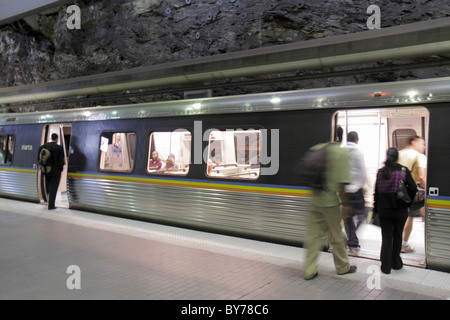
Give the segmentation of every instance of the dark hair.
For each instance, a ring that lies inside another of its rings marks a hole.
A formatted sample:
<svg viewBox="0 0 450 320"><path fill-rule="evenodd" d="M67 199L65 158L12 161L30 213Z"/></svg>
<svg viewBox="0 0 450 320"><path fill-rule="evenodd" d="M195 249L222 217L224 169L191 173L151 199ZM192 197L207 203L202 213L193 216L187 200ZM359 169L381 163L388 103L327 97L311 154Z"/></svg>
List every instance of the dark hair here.
<svg viewBox="0 0 450 320"><path fill-rule="evenodd" d="M359 138L357 133L358 132L352 131L348 133L347 137L347 141L350 142L358 142Z"/></svg>
<svg viewBox="0 0 450 320"><path fill-rule="evenodd" d="M392 170L392 166L396 163L397 163L399 154L397 149L395 148L390 148L387 150L387 154L385 163L385 167L381 169L383 179L390 179Z"/></svg>
<svg viewBox="0 0 450 320"><path fill-rule="evenodd" d="M51 136L51 139L54 141L58 139L58 135L55 133L54 132Z"/></svg>

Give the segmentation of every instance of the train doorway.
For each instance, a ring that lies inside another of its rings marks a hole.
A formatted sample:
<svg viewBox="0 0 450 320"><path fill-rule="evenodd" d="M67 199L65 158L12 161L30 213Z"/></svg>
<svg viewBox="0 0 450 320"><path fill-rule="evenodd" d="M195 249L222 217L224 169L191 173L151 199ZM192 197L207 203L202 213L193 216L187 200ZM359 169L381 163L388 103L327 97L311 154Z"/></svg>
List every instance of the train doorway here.
<svg viewBox="0 0 450 320"><path fill-rule="evenodd" d="M367 175L367 181L364 187L365 194L366 216L356 233L359 240L360 250L352 250L351 255L375 259L379 259L381 244L381 230L373 216L373 195L377 172L384 164L387 149L394 146L399 150L403 149L408 143L408 138L412 135L417 135L424 138L426 147L428 143L428 135L429 113L425 107L402 107L397 108L357 109L342 110L337 112L333 120L333 126L339 125L344 129L343 146L347 145L346 135L353 130L359 135L358 148L363 152ZM418 217L409 218L413 228L407 242L414 251L401 254L403 262L410 265L425 267L425 220L426 209L422 208ZM423 153L427 158L427 147Z"/></svg>
<svg viewBox="0 0 450 320"><path fill-rule="evenodd" d="M61 175L61 179L58 190L55 203L56 207L65 208L69 208L69 204L67 194L67 180L69 149L72 128L71 124L53 124L44 126L43 131L41 142L41 145L51 141L51 136L54 132L59 135L58 144L63 146L65 160L65 164ZM38 189L41 203L46 205L48 196L46 189L44 176L39 169L38 172Z"/></svg>

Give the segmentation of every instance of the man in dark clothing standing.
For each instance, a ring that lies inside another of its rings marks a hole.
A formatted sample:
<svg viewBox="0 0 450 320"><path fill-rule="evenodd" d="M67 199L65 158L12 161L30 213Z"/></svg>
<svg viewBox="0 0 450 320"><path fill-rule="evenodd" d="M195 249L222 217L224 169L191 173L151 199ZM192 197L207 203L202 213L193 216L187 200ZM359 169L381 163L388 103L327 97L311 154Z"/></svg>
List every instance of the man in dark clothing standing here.
<svg viewBox="0 0 450 320"><path fill-rule="evenodd" d="M48 210L56 209L55 205L55 201L61 177L61 173L63 169L65 163L64 158L64 152L63 147L57 144L58 140L58 135L54 132L51 137L52 141L41 146L38 152L38 157L44 147L51 153L50 157L47 162L51 169L49 173L44 173L45 179L46 189L48 197Z"/></svg>

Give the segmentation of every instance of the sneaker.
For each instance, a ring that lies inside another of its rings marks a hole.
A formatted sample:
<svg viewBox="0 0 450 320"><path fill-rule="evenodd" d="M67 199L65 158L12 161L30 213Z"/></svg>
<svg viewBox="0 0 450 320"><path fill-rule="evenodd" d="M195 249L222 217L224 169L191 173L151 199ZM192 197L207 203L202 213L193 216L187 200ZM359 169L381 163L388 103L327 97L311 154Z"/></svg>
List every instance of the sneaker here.
<svg viewBox="0 0 450 320"><path fill-rule="evenodd" d="M359 250L360 252L360 247L359 245L357 246L348 246L347 251L350 254L358 254Z"/></svg>
<svg viewBox="0 0 450 320"><path fill-rule="evenodd" d="M402 243L401 253L410 253L415 251L416 250L407 243L403 244Z"/></svg>

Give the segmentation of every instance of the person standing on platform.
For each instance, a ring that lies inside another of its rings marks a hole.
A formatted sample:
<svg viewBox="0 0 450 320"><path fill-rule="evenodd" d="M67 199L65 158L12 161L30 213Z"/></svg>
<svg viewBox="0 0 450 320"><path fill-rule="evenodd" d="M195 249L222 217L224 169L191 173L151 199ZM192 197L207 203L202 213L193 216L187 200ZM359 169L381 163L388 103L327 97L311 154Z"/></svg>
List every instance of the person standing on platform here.
<svg viewBox="0 0 450 320"><path fill-rule="evenodd" d="M374 197L374 213L378 214L379 218L382 236L382 243L380 255L381 265L381 271L386 274L390 273L392 269L397 270L403 268L403 263L400 254L402 246L402 239L403 229L408 216L408 207L410 204L398 198L399 181L403 181L410 199L413 199L417 191L417 187L408 168L398 163L399 153L396 148L390 148L387 152L386 165L377 172Z"/></svg>
<svg viewBox="0 0 450 320"><path fill-rule="evenodd" d="M348 239L347 240L347 245L350 253L356 253L360 250L359 240L356 233L357 230L364 220L366 211L365 206L364 190L363 188L367 181L367 176L364 155L358 146L359 138L357 132L352 131L347 134L347 144L346 148L349 153L351 183L345 186L346 198L348 202L347 207L348 216L344 216L344 224ZM355 225L354 219L356 215L358 221Z"/></svg>
<svg viewBox="0 0 450 320"><path fill-rule="evenodd" d="M336 272L340 275L356 272L356 266L350 266L346 246L346 239L344 234L341 229L342 214L340 208L341 203L338 193L344 194L344 185L350 183L349 159L347 150L340 147L342 139L343 131L341 127L338 127L336 133L336 141L327 145L327 163L325 171L325 184L323 190L313 189L312 204L308 219L308 239L306 245L307 250L304 265L304 279L309 280L315 278L318 274L318 256L323 247L323 237L326 233L331 246ZM320 145L312 148L320 148Z"/></svg>
<svg viewBox="0 0 450 320"><path fill-rule="evenodd" d="M62 146L58 145L58 135L54 132L51 137L52 141L45 144L40 147L38 151L38 160L41 165L43 154L43 149L45 149L50 153L45 162L46 164L45 166L47 169L42 170L45 178L45 182L48 199L48 210L56 209L55 202L58 189L61 177L61 173L63 169L65 162L64 155L64 151Z"/></svg>

